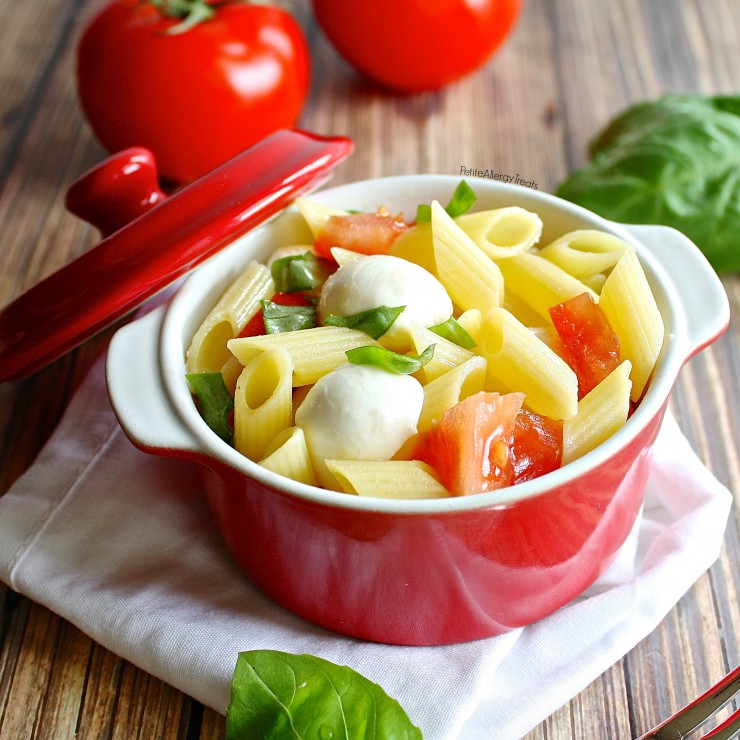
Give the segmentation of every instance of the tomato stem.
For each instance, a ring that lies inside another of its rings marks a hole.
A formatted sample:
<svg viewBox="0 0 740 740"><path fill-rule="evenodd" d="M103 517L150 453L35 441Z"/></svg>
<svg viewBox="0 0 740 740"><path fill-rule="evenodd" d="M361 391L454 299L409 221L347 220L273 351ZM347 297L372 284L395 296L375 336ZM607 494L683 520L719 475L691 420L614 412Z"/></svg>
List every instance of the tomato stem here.
<svg viewBox="0 0 740 740"><path fill-rule="evenodd" d="M209 0L149 0L150 4L156 8L165 18L181 19L181 22L168 29L167 34L174 35L184 33L205 20L212 18L215 14L217 6L222 3L207 2Z"/></svg>

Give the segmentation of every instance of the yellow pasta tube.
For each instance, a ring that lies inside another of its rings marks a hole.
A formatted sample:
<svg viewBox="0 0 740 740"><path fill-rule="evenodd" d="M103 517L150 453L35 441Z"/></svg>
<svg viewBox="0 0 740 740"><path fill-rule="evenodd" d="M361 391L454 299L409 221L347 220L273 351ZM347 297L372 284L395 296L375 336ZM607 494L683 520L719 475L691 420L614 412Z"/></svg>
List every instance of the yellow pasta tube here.
<svg viewBox="0 0 740 740"><path fill-rule="evenodd" d="M293 426L283 430L269 443L264 453L265 457L259 461L260 465L272 471L302 483L310 485L317 485L316 475L307 448L304 432L300 427Z"/></svg>
<svg viewBox="0 0 740 740"><path fill-rule="evenodd" d="M578 279L582 280L611 269L617 262L622 254L632 248L627 242L612 234L596 230L584 229L570 232L560 237L540 250L539 255L555 264Z"/></svg>
<svg viewBox="0 0 740 740"><path fill-rule="evenodd" d="M563 444L562 463L564 464L582 456L603 442L623 426L628 417L630 402L631 383L630 379L631 363L626 359L585 396L579 402L577 415L563 422Z"/></svg>
<svg viewBox="0 0 740 740"><path fill-rule="evenodd" d="M366 255L350 250L338 247L332 247L330 250L331 255L340 267L344 265L366 256Z"/></svg>
<svg viewBox="0 0 740 740"><path fill-rule="evenodd" d="M530 249L539 241L544 224L538 215L517 206L511 206L496 209L465 214L457 218L456 222L469 237L492 259L506 258Z"/></svg>
<svg viewBox="0 0 740 740"><path fill-rule="evenodd" d="M463 311L475 308L485 313L492 308L500 306L503 298L503 279L500 270L496 265L455 222L437 201L433 201L431 207L432 215L431 219L434 251L437 275L455 304Z"/></svg>
<svg viewBox="0 0 740 740"><path fill-rule="evenodd" d="M381 461L335 460L330 459L325 462L344 492L361 496L398 499L427 499L449 497L449 493L437 479L432 468L421 461Z"/></svg>
<svg viewBox="0 0 740 740"><path fill-rule="evenodd" d="M596 300L596 295L581 282L553 263L535 254L525 253L497 262L503 275L507 295L520 302L549 322L549 308L585 292L590 293Z"/></svg>
<svg viewBox="0 0 740 740"><path fill-rule="evenodd" d="M269 268L256 262L250 262L246 269L225 292L197 330L186 353L186 368L188 373L211 372L219 372L230 357L226 345L227 341L237 336L246 323L260 308L260 300L271 297L276 292Z"/></svg>
<svg viewBox="0 0 740 740"><path fill-rule="evenodd" d="M295 205L307 223L314 237L317 238L324 228L328 220L334 215L349 215L346 211L338 209L304 198L299 198L295 200Z"/></svg>
<svg viewBox="0 0 740 740"><path fill-rule="evenodd" d="M472 338L477 344L479 340L482 326L482 312L478 309L470 309L460 314L457 318L458 323Z"/></svg>
<svg viewBox="0 0 740 740"><path fill-rule="evenodd" d="M414 351L419 355L431 344L435 345L434 354L431 360L419 370L416 376L419 381L423 383L429 382L473 357L474 353L446 339L414 322L409 325L409 333Z"/></svg>
<svg viewBox="0 0 740 740"><path fill-rule="evenodd" d="M501 392L522 391L525 395L525 405L537 413L556 419L567 419L575 415L578 407L578 385L576 375L566 363L532 332L505 309L492 309L485 318L482 342L479 346L479 352L487 361L487 385L489 389Z"/></svg>
<svg viewBox="0 0 740 740"><path fill-rule="evenodd" d="M234 447L247 457L255 461L262 460L269 443L281 432L292 425L292 362L289 354L283 348L260 353L246 366L237 380L234 403Z"/></svg>
<svg viewBox="0 0 740 740"><path fill-rule="evenodd" d="M427 431L440 419L444 412L465 398L476 393L483 391L486 377L486 360L482 357L475 355L463 363L436 378L424 386L424 399L421 413L417 426L419 432Z"/></svg>
<svg viewBox="0 0 740 740"><path fill-rule="evenodd" d="M434 253L431 222L416 225L408 229L398 236L390 247L389 254L412 262L424 268L432 274L437 275L437 271Z"/></svg>
<svg viewBox="0 0 740 740"><path fill-rule="evenodd" d="M348 361L345 350L363 346L380 346L376 341L362 331L342 327L323 326L308 329L235 339L228 342L228 348L244 366L257 355L266 350L279 348L287 351L293 361L293 386L309 385L316 382L319 378Z"/></svg>
<svg viewBox="0 0 740 740"><path fill-rule="evenodd" d="M599 304L606 315L620 342L620 359L631 361L632 401L640 399L652 373L663 343L665 326L644 272L634 251L626 250L604 284L600 297Z"/></svg>

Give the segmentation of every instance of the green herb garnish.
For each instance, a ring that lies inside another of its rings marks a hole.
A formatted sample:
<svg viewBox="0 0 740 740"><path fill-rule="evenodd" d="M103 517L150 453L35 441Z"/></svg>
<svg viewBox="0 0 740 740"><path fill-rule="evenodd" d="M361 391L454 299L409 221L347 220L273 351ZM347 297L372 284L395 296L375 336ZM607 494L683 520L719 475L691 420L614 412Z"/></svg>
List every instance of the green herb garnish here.
<svg viewBox="0 0 740 740"><path fill-rule="evenodd" d="M475 193L465 180L461 180L444 210L453 218L457 218L467 212L473 205L477 198ZM431 221L431 206L428 204L420 204L417 209L417 214L416 219L417 223L422 223Z"/></svg>
<svg viewBox="0 0 740 740"><path fill-rule="evenodd" d="M350 363L370 365L398 374L410 374L416 372L433 358L435 345L431 344L418 356L400 354L379 346L364 346L345 351Z"/></svg>
<svg viewBox="0 0 740 740"><path fill-rule="evenodd" d="M411 721L398 702L387 695L381 687L347 666L342 666L312 655L299 655L273 650L257 650L239 653L232 681L231 700L226 715L226 740L243 740L247 738L261 738L277 740L284 738L344 738L348 740L421 740L421 732Z"/></svg>
<svg viewBox="0 0 740 740"><path fill-rule="evenodd" d="M229 415L234 406L234 399L226 386L220 372L187 373L186 377L193 392L196 396L200 412L208 426L223 440L230 443L233 437L233 431L229 422Z"/></svg>
<svg viewBox="0 0 740 740"><path fill-rule="evenodd" d="M266 333L273 334L312 328L316 327L316 309L314 305L304 306L282 305L263 298L261 302L263 319Z"/></svg>
<svg viewBox="0 0 740 740"><path fill-rule="evenodd" d="M405 308L405 306L397 307L380 306L375 308L345 317L331 314L324 319L323 323L327 325L338 326L360 330L364 332L376 340L385 334Z"/></svg>
<svg viewBox="0 0 740 740"><path fill-rule="evenodd" d="M629 223L664 224L678 229L695 242L718 272L740 271L740 250L736 241L740 230L740 96L712 97L690 94L676 94L630 107L611 122L590 144L591 164L572 173L557 189L557 195L577 203L609 219Z"/></svg>
<svg viewBox="0 0 740 740"><path fill-rule="evenodd" d="M309 251L303 254L289 256L276 260L271 267L271 274L276 287L276 292L289 293L315 289L323 284L331 271L325 262Z"/></svg>
<svg viewBox="0 0 740 740"><path fill-rule="evenodd" d="M435 326L429 327L429 330L442 337L466 349L471 349L476 346L476 342L468 332L451 316L447 321Z"/></svg>

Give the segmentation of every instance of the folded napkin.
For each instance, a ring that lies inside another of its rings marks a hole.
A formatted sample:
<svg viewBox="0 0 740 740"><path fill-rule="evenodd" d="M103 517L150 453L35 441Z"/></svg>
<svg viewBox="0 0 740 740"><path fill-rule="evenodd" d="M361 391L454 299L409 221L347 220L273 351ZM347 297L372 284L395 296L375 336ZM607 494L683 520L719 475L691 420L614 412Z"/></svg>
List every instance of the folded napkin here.
<svg viewBox="0 0 740 740"><path fill-rule="evenodd" d="M147 455L136 450L122 433L112 413L105 388L103 363L98 361L79 390L59 426L35 462L0 501L0 577L10 587L58 613L107 648L222 713L229 703L230 683L238 650L269 649L311 654L350 666L381 686L403 706L427 739L517 739L569 700L652 631L688 588L717 559L732 497L699 462L671 416L667 417L655 449L655 462L642 515L613 565L585 595L535 625L495 638L442 647L403 647L374 644L333 634L291 615L259 593L234 565L211 524L196 472L190 463Z"/></svg>

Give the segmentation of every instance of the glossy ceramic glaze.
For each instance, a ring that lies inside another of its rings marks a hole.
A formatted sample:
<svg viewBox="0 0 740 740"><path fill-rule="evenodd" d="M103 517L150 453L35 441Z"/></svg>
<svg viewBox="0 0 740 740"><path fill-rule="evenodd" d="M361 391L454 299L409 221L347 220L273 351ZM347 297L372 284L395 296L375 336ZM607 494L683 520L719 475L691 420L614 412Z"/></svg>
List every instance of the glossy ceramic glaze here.
<svg viewBox="0 0 740 740"><path fill-rule="evenodd" d="M470 179L478 197L477 209L516 204L538 212L546 225L542 243L575 228L600 228L616 234L636 246L667 326L664 347L648 393L625 426L599 448L556 472L502 491L441 500L414 501L369 499L323 490L287 480L242 457L208 430L192 403L184 374L184 353L195 330L222 291L250 259L264 259L275 247L309 238L294 209L231 245L189 279L169 303L117 332L108 359L108 382L113 406L127 434L142 450L198 460L215 524L240 567L270 597L298 615L336 632L376 641L404 644L441 644L490 636L538 620L582 593L608 565L636 521L650 468L652 446L659 429L671 387L683 363L726 329L730 311L721 284L699 251L682 234L663 227L618 226L548 195L516 186ZM371 210L384 203L394 212L414 213L417 204L436 198L445 203L459 180L452 176L411 176L356 183L316 194L316 198L337 207Z"/></svg>

